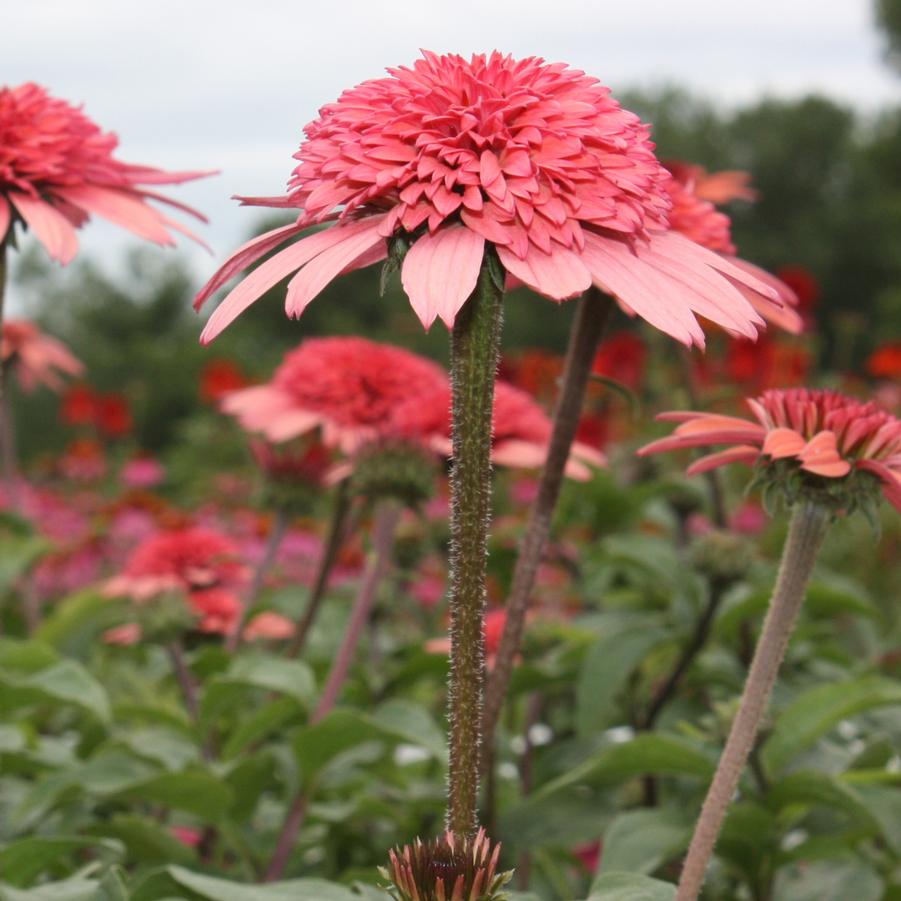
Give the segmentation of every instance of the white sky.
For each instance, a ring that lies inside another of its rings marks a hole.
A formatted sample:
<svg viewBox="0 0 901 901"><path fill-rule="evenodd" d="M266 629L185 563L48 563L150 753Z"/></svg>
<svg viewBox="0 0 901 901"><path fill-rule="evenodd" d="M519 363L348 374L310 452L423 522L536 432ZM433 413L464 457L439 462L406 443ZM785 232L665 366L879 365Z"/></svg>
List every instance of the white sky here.
<svg viewBox="0 0 901 901"><path fill-rule="evenodd" d="M204 210L213 222L204 232L219 258L244 238L258 214L229 200L231 194L278 194L283 190L304 125L344 88L381 74L385 66L413 62L420 47L464 53L498 48L518 56L535 54L582 68L617 91L672 82L685 85L725 105L751 100L763 94L795 97L813 90L871 108L898 101L899 82L882 63L870 0L551 0L289 0L151 0L0 0L0 83L38 82L71 102L79 102L102 127L119 133L121 159L169 168L220 168L223 175L171 190L173 195ZM115 256L123 240L113 229L93 223L82 234L82 247ZM200 273L211 271L212 261L191 252Z"/></svg>

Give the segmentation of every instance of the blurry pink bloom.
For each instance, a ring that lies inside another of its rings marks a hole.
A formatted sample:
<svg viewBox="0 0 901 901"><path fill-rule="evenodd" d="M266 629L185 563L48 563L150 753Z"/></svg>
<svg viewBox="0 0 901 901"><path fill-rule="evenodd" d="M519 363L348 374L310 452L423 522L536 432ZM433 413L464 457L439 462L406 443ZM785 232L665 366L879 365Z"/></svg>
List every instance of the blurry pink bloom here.
<svg viewBox="0 0 901 901"><path fill-rule="evenodd" d="M107 468L106 456L102 446L93 439L85 438L75 440L70 443L58 461L60 471L66 478L79 481L94 481L101 478L105 475Z"/></svg>
<svg viewBox="0 0 901 901"><path fill-rule="evenodd" d="M104 632L102 636L103 641L107 644L122 646L130 646L139 642L142 637L142 631L140 625L136 623L128 623L108 629Z"/></svg>
<svg viewBox="0 0 901 901"><path fill-rule="evenodd" d="M293 636L295 632L295 624L288 618L273 611L265 611L252 618L244 630L243 636L246 641L265 640L284 640Z"/></svg>
<svg viewBox="0 0 901 901"><path fill-rule="evenodd" d="M553 424L540 406L526 393L501 380L496 380L495 389L491 459L495 464L523 468L541 468L546 458ZM446 383L430 396L415 399L398 408L394 414L394 420L404 434L428 436L430 445L439 453L449 457L452 452L450 404L450 388ZM566 470L567 476L579 480L591 479L591 467L606 465L605 457L597 450L579 442L574 442Z"/></svg>
<svg viewBox="0 0 901 901"><path fill-rule="evenodd" d="M312 486L322 486L326 484L328 475L335 465L332 455L321 443L314 441L294 441L281 445L274 445L262 440L252 440L250 444L251 453L260 469L272 479L277 481L306 484Z"/></svg>
<svg viewBox="0 0 901 901"><path fill-rule="evenodd" d="M179 590L196 593L243 584L247 577L246 568L239 562L236 544L232 540L213 530L200 527L187 527L160 532L142 542L131 555L122 572L107 582L104 592L110 596L126 595L138 602L143 602L164 591ZM200 606L212 607L223 598L214 596L201 599Z"/></svg>
<svg viewBox="0 0 901 901"><path fill-rule="evenodd" d="M226 635L231 634L237 627L242 606L241 600L234 592L222 587L214 586L209 588L189 590L187 596L189 606L199 616L198 629L205 633Z"/></svg>
<svg viewBox="0 0 901 901"><path fill-rule="evenodd" d="M733 445L728 449L704 456L688 468L688 474L700 473L733 462L751 463L793 460L805 473L829 479L841 479L856 471L869 472L881 481L884 496L901 511L901 422L871 402L866 403L829 390L790 389L768 391L756 399L746 400L757 422L731 416L696 412L674 412L661 414L658 418L679 423L672 436L650 443L637 452L642 455L666 451L723 444Z"/></svg>
<svg viewBox="0 0 901 901"><path fill-rule="evenodd" d="M519 477L510 485L510 493L511 497L515 502L524 506L532 504L537 496L539 487L539 483L538 479L530 477Z"/></svg>
<svg viewBox="0 0 901 901"><path fill-rule="evenodd" d="M663 165L683 184L691 182L693 192L698 198L718 206L737 200L754 201L759 197L758 192L750 186L751 178L748 172L737 170L726 170L710 174L703 166L674 160L666 160Z"/></svg>
<svg viewBox="0 0 901 901"><path fill-rule="evenodd" d="M240 281L214 312L201 335L204 343L213 339L258 298L289 275L285 312L295 318L335 277L386 259L391 238L412 242L402 264L401 281L415 311L427 329L439 317L448 327L473 291L488 243L511 278L558 302L579 295L593 284L616 297L623 308L686 344L704 345L697 313L734 333L754 337L762 321L736 284L776 301L776 292L748 270L668 229L668 174L655 157L647 126L613 100L608 89L580 71L533 57L517 61L498 52L464 57L427 52L410 67L391 68L387 77L364 82L321 109L319 118L307 125L286 197L241 198L245 204L300 210L296 222L265 233L237 249L195 298L197 309L221 286L273 251L277 252ZM309 226L326 223L329 227L292 242Z"/></svg>
<svg viewBox="0 0 901 901"><path fill-rule="evenodd" d="M41 558L32 572L32 586L37 596L45 600L58 599L95 583L101 575L104 559L102 545L96 540L86 537L63 544Z"/></svg>
<svg viewBox="0 0 901 901"><path fill-rule="evenodd" d="M602 842L599 840L595 842L581 845L575 848L572 852L576 858L585 868L588 873L593 874L596 872L600 859L602 851Z"/></svg>
<svg viewBox="0 0 901 901"><path fill-rule="evenodd" d="M2 339L0 343L0 363L11 368L16 375L23 390L29 392L40 384L58 392L64 386L62 375L75 376L80 375L84 369L83 365L62 342L43 333L35 323L23 320L7 320L2 323Z"/></svg>
<svg viewBox="0 0 901 901"><path fill-rule="evenodd" d="M729 524L730 529L738 534L751 535L756 535L762 532L768 525L768 517L760 504L748 501L744 503L737 508L730 517Z"/></svg>
<svg viewBox="0 0 901 901"><path fill-rule="evenodd" d="M80 109L49 95L45 89L31 82L12 88L0 87L0 244L5 240L12 225L19 219L30 229L52 258L66 265L76 256L78 245L76 233L92 212L146 239L162 245L175 244L170 228L203 243L180 224L147 202L159 201L205 221L200 213L155 191L157 185L182 183L212 173L204 172L172 172L124 163L113 157L118 141L114 134L102 132Z"/></svg>
<svg viewBox="0 0 901 901"><path fill-rule="evenodd" d="M803 329L803 320L796 310L798 298L793 290L781 280L756 266L736 257L736 249L731 236L731 221L728 216L716 209L711 201L699 191L697 179L699 175L707 179L706 186L709 190L711 176L707 176L702 168L685 164L669 163L671 178L666 187L673 204L668 217L671 229L704 247L721 254L737 268L754 277L771 290L760 292L759 287L734 278L734 273L727 274L737 289L762 317L794 335ZM746 195L729 195L723 190L713 190L708 195L733 197ZM742 173L729 173L732 177ZM756 335L745 335L752 338Z"/></svg>
<svg viewBox="0 0 901 901"><path fill-rule="evenodd" d="M169 829L170 833L180 842L189 847L197 847L202 839L203 834L201 830L189 827L179 826L171 826Z"/></svg>
<svg viewBox="0 0 901 901"><path fill-rule="evenodd" d="M307 339L298 349L288 353L268 383L229 394L222 402L222 410L235 416L246 430L260 433L273 443L284 442L320 428L323 445L350 453L375 440L397 436L394 418L396 409L404 403L416 404L446 384L446 375L437 364L403 349L357 337Z"/></svg>
<svg viewBox="0 0 901 901"><path fill-rule="evenodd" d="M164 481L166 473L162 464L152 457L143 456L132 459L125 463L120 472L120 478L125 485L132 488L149 488L158 485Z"/></svg>

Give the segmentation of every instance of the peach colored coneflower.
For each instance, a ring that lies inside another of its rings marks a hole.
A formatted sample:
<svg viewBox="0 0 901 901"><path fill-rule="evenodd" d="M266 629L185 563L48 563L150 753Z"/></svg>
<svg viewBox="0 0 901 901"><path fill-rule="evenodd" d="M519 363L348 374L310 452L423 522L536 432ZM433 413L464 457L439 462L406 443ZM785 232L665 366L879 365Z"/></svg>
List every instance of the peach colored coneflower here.
<svg viewBox="0 0 901 901"><path fill-rule="evenodd" d="M71 261L79 249L76 232L94 213L146 239L162 245L174 245L173 230L200 241L182 225L148 202L160 202L206 222L200 213L157 192L156 186L186 182L213 173L196 171L173 172L122 162L113 156L119 140L114 134L102 131L81 109L51 95L38 84L27 83L14 87L0 87L0 246L17 219L30 229L52 258L64 264Z"/></svg>
<svg viewBox="0 0 901 901"><path fill-rule="evenodd" d="M393 416L403 404L424 399L445 387L446 377L440 366L407 350L357 337L331 337L306 340L301 346L287 354L268 383L240 390L227 395L222 402L222 409L237 418L246 430L261 434L274 443L281 443L320 428L324 446L352 454L369 442L398 435Z"/></svg>
<svg viewBox="0 0 901 901"><path fill-rule="evenodd" d="M702 472L733 462L770 464L780 461L791 461L803 473L827 479L843 479L857 472L870 473L880 481L882 492L888 501L901 511L901 421L870 402L864 402L830 390L803 389L771 390L747 402L756 421L718 414L698 412L671 412L662 414L657 418L678 423L673 435L648 444L637 452L641 455L674 450L729 444L729 448L700 458L687 469L690 474Z"/></svg>
<svg viewBox="0 0 901 901"><path fill-rule="evenodd" d="M757 279L771 289L769 293L760 291L745 281L732 279L735 287L766 320L793 334L799 333L803 327L803 320L796 309L799 303L798 297L788 284L757 266L737 257L737 250L732 239L730 217L715 208L714 203L722 203L737 198L752 199L756 196L747 185L748 177L742 172L717 173L726 177L719 183L711 182L717 175L709 175L702 168L690 164L667 162L667 166L673 176L666 186L672 202L669 218L670 228L702 246L721 254L736 266ZM737 181L744 174L744 179Z"/></svg>
<svg viewBox="0 0 901 901"><path fill-rule="evenodd" d="M495 387L492 429L491 459L496 464L517 468L539 468L545 461L552 425L544 410L524 391L502 380L496 380ZM401 432L426 437L429 445L439 453L449 457L452 453L450 405L450 388L447 384L430 396L409 402L396 411L394 421ZM571 478L584 481L591 477L593 467L606 466L606 457L594 448L580 442L574 442L566 468L566 474Z"/></svg>
<svg viewBox="0 0 901 901"><path fill-rule="evenodd" d="M201 338L210 341L260 296L290 274L285 311L294 318L338 275L378 262L405 249L400 278L414 310L427 328L439 317L449 326L474 290L487 246L492 246L507 274L557 302L579 295L593 285L614 296L623 308L686 344L704 345L696 313L735 333L753 337L762 321L736 284L779 303L775 290L742 266L668 230L669 175L654 155L648 127L611 97L608 89L581 71L533 57L520 60L497 52L464 57L427 52L410 67L389 68L387 77L364 82L321 109L319 118L307 126L285 197L240 197L245 204L300 210L297 221L257 237L237 250L197 295L198 309L216 290L271 251L278 252L243 279L214 311ZM292 242L305 228L324 223L330 227Z"/></svg>
<svg viewBox="0 0 901 901"><path fill-rule="evenodd" d="M56 391L62 390L64 383L63 376L78 376L84 371L83 365L62 342L45 334L35 323L24 320L6 320L2 326L2 339L0 343L0 365L11 368L23 390L29 392L42 385Z"/></svg>

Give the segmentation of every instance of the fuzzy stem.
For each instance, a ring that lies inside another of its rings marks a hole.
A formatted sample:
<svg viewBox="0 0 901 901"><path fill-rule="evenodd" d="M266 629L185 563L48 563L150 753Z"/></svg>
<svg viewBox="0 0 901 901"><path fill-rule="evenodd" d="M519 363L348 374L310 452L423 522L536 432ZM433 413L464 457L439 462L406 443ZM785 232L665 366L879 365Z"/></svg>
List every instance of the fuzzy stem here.
<svg viewBox="0 0 901 901"><path fill-rule="evenodd" d="M243 601L240 615L234 631L229 635L226 644L226 650L235 651L240 646L249 614L262 589L265 578L274 562L288 526L288 516L284 509L280 508L276 511L263 553L254 571L252 579Z"/></svg>
<svg viewBox="0 0 901 901"><path fill-rule="evenodd" d="M318 704L310 719L311 724L319 723L333 709L347 676L358 643L371 612L381 583L390 567L394 536L403 508L394 501L382 500L376 508L373 530L373 548L345 632L342 644L334 661ZM306 788L301 788L293 798L282 825L273 855L264 875L265 882L281 879L306 816L309 798Z"/></svg>
<svg viewBox="0 0 901 901"><path fill-rule="evenodd" d="M452 421L453 464L450 475L451 492L450 545L451 579L450 604L451 625L448 802L446 827L460 837L476 832L483 683L485 665L484 626L487 543L491 504L490 461L495 374L498 360L503 308L503 292L494 281L489 260L484 260L475 291L457 315L451 335Z"/></svg>
<svg viewBox="0 0 901 901"><path fill-rule="evenodd" d="M288 648L287 654L288 658L296 658L301 654L324 597L327 584L341 547L351 530L351 524L349 520L350 502L348 481L344 480L337 487L334 502L334 507L325 546L320 557L316 574L304 614L297 626L294 638Z"/></svg>
<svg viewBox="0 0 901 901"><path fill-rule="evenodd" d="M613 309L613 300L592 287L580 300L570 334L561 387L554 416L553 429L537 496L532 507L526 533L522 541L514 571L511 590L506 605L506 621L495 663L488 681L483 719L483 732L487 748L494 733L510 680L516 655L520 647L528 604L534 585L536 575L549 534L571 447L578 427L582 406L596 351Z"/></svg>
<svg viewBox="0 0 901 901"><path fill-rule="evenodd" d="M197 687L193 676L187 664L181 643L176 640L166 644L166 649L177 682L181 691L185 705L192 721L196 723L199 717L199 705L197 695Z"/></svg>
<svg viewBox="0 0 901 901"><path fill-rule="evenodd" d="M371 613L380 586L390 566L395 532L402 510L400 505L393 501L381 500L376 509L373 530L373 547L361 585L353 606L350 620L346 628L342 644L334 661L318 704L310 722L315 724L325 717L334 707L341 689L345 681L359 641Z"/></svg>
<svg viewBox="0 0 901 901"><path fill-rule="evenodd" d="M684 864L675 901L696 901L702 888L707 868L730 803L736 791L742 771L752 749L793 630L805 597L807 585L831 518L830 512L812 500L806 499L799 502L793 513L777 580L737 712L718 766L703 806Z"/></svg>

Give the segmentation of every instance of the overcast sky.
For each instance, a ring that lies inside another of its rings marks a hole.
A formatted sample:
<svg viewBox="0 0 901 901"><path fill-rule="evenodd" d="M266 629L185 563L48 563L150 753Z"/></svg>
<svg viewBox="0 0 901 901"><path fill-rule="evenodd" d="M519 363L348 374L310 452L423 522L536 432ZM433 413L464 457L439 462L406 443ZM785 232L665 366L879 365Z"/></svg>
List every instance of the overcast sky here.
<svg viewBox="0 0 901 901"><path fill-rule="evenodd" d="M386 66L413 62L420 48L464 53L496 48L521 56L535 54L582 68L616 90L677 82L726 105L744 102L765 94L792 97L816 91L873 108L897 101L899 83L882 63L880 41L872 21L872 0L545 0L253 0L237 2L202 0L0 0L0 84L36 80L61 97L80 103L103 128L118 132L122 159L169 168L219 168L222 175L172 190L177 197L204 210L213 220L205 233L218 258L246 236L257 214L229 200L231 194L277 194L283 190L304 125L344 88L381 74ZM83 233L82 245L93 253L121 241L112 229L92 224ZM212 260L192 256L201 272L210 270Z"/></svg>

